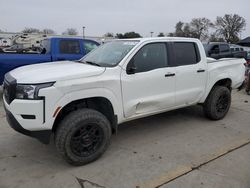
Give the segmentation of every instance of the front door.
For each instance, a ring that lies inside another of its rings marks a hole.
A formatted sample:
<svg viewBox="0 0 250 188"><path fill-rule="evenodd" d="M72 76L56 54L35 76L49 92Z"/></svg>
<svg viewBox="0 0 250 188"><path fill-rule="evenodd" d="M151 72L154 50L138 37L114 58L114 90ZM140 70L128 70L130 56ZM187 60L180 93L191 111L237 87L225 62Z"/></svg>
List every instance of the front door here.
<svg viewBox="0 0 250 188"><path fill-rule="evenodd" d="M123 97L124 115L127 118L138 116L141 116L173 107L175 104L175 67L168 67L168 48L166 43L150 43L142 47L130 61L127 65L126 70L123 70L121 74L121 80Z"/></svg>

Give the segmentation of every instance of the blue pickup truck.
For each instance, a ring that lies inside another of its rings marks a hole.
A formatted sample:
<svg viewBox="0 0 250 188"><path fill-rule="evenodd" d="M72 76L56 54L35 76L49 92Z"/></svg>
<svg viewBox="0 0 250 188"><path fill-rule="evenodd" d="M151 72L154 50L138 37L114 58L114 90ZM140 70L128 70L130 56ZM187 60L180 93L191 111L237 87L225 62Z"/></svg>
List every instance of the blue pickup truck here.
<svg viewBox="0 0 250 188"><path fill-rule="evenodd" d="M0 85L2 85L5 73L9 72L9 71L21 66L39 63L59 61L68 60L77 60L79 59L95 48L100 44L95 41L86 39L76 38L66 38L53 37L45 39L41 42L41 53L27 53L23 54L11 53L0 53Z"/></svg>

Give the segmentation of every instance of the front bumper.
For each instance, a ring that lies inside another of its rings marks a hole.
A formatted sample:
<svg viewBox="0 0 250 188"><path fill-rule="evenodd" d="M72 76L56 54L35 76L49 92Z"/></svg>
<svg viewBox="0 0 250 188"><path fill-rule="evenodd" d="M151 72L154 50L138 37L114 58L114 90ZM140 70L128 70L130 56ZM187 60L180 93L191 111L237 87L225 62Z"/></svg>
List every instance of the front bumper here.
<svg viewBox="0 0 250 188"><path fill-rule="evenodd" d="M21 126L21 125L17 120L13 114L7 109L7 105L8 105L4 99L4 108L6 113L6 117L7 121L12 128L18 132L28 136L33 137L37 139L43 143L45 144L49 144L50 138L52 131L50 130L28 130ZM32 121L34 120L25 120L30 123L27 124L36 123Z"/></svg>

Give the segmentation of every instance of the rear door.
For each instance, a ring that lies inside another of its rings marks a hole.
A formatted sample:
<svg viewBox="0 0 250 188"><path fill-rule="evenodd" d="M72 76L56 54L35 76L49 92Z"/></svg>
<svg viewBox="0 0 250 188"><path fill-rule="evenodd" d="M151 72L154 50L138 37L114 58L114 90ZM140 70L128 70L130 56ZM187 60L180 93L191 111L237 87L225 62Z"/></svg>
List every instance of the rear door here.
<svg viewBox="0 0 250 188"><path fill-rule="evenodd" d="M206 83L206 71L207 67L206 60L202 60L199 51L197 44L193 42L173 42L172 45L173 54L174 56L172 62L172 66L176 66L176 106L184 106L195 103L201 98L204 92Z"/></svg>
<svg viewBox="0 0 250 188"><path fill-rule="evenodd" d="M232 57L232 54L230 48L228 44L221 44L219 45L220 51L220 58L227 58Z"/></svg>
<svg viewBox="0 0 250 188"><path fill-rule="evenodd" d="M61 40L57 40L55 50L56 48L56 53L52 53L54 62L55 61L72 60L77 60L83 57L84 51L83 45L82 42L81 43L79 39L59 39Z"/></svg>

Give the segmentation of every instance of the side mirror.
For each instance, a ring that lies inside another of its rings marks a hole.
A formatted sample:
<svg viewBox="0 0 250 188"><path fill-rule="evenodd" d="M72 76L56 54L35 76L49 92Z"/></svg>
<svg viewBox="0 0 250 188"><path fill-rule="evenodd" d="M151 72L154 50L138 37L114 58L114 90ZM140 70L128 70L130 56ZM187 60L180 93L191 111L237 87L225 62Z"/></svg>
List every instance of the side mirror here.
<svg viewBox="0 0 250 188"><path fill-rule="evenodd" d="M127 66L126 70L127 74L135 74L137 69L135 65L134 64L134 59L132 59Z"/></svg>

